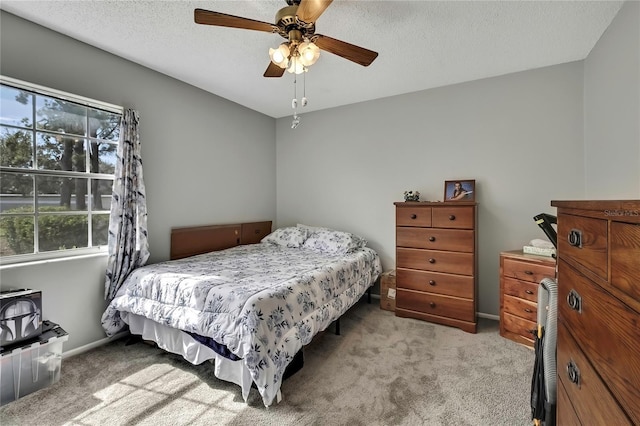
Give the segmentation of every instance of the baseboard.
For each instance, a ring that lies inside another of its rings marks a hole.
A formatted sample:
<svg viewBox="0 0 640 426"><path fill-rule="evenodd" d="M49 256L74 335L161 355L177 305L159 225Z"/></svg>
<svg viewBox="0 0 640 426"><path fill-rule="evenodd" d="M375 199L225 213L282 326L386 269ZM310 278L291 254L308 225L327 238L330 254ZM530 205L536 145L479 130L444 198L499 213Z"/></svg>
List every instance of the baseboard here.
<svg viewBox="0 0 640 426"><path fill-rule="evenodd" d="M478 312L477 315L478 317L483 318L499 321L499 315L498 315L483 313Z"/></svg>
<svg viewBox="0 0 640 426"><path fill-rule="evenodd" d="M68 351L64 351L62 354L62 359L64 359L86 352L90 350L104 345L127 336L129 335L129 331L123 331L112 336L104 338L99 340Z"/></svg>

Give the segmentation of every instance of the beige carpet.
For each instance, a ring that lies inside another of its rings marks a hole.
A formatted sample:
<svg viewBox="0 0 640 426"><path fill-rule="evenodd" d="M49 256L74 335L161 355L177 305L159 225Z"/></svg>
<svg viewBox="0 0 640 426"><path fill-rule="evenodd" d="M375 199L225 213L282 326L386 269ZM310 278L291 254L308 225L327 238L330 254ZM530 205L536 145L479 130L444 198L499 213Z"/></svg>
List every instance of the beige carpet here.
<svg viewBox="0 0 640 426"><path fill-rule="evenodd" d="M380 310L375 299L371 305L361 301L341 319L341 335L337 336L330 331L319 334L305 350L305 367L282 384L283 402L265 409L256 390L252 389L247 404L242 400L239 387L216 379L209 363L194 367L176 356L142 343L125 346L124 341L117 341L63 361L61 380L54 385L0 407L0 425L351 425L531 425L529 395L534 358L533 351L499 336L497 322L481 319L478 334L471 334L452 328L394 316L391 312Z"/></svg>

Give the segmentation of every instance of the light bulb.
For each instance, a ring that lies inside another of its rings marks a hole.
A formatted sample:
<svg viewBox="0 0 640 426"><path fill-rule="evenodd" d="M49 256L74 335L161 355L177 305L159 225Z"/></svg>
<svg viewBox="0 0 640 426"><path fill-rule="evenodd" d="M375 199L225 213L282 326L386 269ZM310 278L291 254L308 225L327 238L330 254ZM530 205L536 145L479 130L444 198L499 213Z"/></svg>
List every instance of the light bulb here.
<svg viewBox="0 0 640 426"><path fill-rule="evenodd" d="M269 48L269 55L273 63L281 68L286 68L288 65L288 60L290 52L289 48L286 43L282 43L277 49Z"/></svg>
<svg viewBox="0 0 640 426"><path fill-rule="evenodd" d="M320 50L315 44L311 42L305 41L298 46L298 51L300 55L300 62L305 66L309 66L314 64L317 60L319 58Z"/></svg>

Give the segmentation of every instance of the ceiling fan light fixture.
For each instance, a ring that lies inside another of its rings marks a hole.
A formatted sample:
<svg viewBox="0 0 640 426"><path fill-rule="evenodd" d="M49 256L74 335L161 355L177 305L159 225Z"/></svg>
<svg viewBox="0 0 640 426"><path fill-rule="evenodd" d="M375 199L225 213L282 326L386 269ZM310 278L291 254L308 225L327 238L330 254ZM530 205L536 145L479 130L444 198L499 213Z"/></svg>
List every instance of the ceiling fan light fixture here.
<svg viewBox="0 0 640 426"><path fill-rule="evenodd" d="M306 68L302 63L299 56L292 56L290 61L287 70L290 73L300 74L306 71Z"/></svg>
<svg viewBox="0 0 640 426"><path fill-rule="evenodd" d="M269 48L269 55L273 63L283 69L287 67L289 61L290 51L287 43L282 43L277 49Z"/></svg>
<svg viewBox="0 0 640 426"><path fill-rule="evenodd" d="M300 56L300 61L303 65L307 67L312 65L318 60L320 53L320 49L314 42L306 41L301 43L298 47L298 51Z"/></svg>

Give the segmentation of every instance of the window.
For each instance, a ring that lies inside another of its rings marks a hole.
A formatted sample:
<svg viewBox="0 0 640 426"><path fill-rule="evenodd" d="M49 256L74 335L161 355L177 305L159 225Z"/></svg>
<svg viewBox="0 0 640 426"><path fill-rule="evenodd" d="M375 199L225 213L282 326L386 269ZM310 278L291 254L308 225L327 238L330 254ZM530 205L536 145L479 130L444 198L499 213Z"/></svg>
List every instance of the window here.
<svg viewBox="0 0 640 426"><path fill-rule="evenodd" d="M109 214L122 108L0 76L0 259L3 264L97 252L103 250L107 242Z"/></svg>

